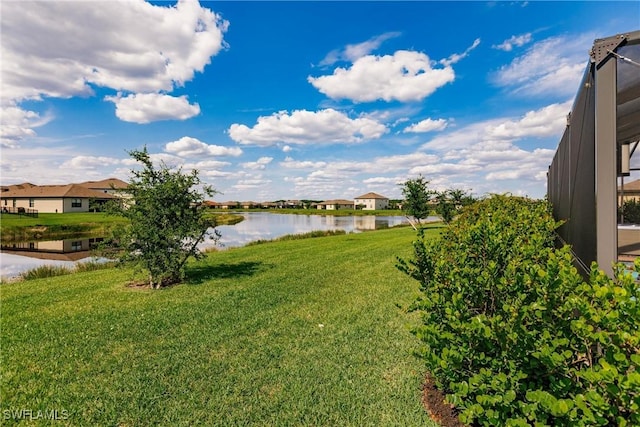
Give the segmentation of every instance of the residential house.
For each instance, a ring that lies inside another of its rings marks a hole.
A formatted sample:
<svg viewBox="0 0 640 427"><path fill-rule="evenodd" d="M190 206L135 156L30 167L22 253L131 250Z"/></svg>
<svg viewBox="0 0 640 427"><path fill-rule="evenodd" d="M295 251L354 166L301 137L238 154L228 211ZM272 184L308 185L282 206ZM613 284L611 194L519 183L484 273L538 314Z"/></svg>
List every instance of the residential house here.
<svg viewBox="0 0 640 427"><path fill-rule="evenodd" d="M334 200L329 200L316 204L316 208L320 210L329 210L350 209L354 209L354 202L350 200L338 199Z"/></svg>
<svg viewBox="0 0 640 427"><path fill-rule="evenodd" d="M623 186L618 186L618 194L619 200L626 201L633 200L640 201L640 178L639 180L635 180L628 183L625 182Z"/></svg>
<svg viewBox="0 0 640 427"><path fill-rule="evenodd" d="M129 184L117 178L109 178L101 181L88 181L76 184L56 185L37 185L26 183L1 187L0 196L0 209L14 211L22 211L33 210L44 213L87 212L94 207L94 203L103 203L116 197L117 190L125 189ZM90 200L93 205L90 207Z"/></svg>
<svg viewBox="0 0 640 427"><path fill-rule="evenodd" d="M116 178L109 178L104 180L98 181L89 181L77 184L86 188L103 193L110 194L116 194L119 190L123 190L128 187L128 183Z"/></svg>
<svg viewBox="0 0 640 427"><path fill-rule="evenodd" d="M369 210L377 210L388 209L389 203L389 199L381 195L371 192L359 196L354 199L354 205L356 209Z"/></svg>
<svg viewBox="0 0 640 427"><path fill-rule="evenodd" d="M90 200L100 203L118 197L112 194L97 191L83 186L79 184L68 184L66 185L56 185L8 186L8 190L0 192L0 209L5 210L35 210L42 213L88 212L90 208L89 204Z"/></svg>

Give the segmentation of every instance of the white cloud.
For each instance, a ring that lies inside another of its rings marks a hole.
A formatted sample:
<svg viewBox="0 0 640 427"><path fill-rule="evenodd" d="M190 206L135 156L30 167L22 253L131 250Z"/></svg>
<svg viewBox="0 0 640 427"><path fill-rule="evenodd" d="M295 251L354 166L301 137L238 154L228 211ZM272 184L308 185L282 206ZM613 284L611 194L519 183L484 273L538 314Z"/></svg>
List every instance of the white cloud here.
<svg viewBox="0 0 640 427"><path fill-rule="evenodd" d="M182 158L166 153L153 153L149 155L152 162L156 165L163 163L168 167L171 168L181 167L186 161Z"/></svg>
<svg viewBox="0 0 640 427"><path fill-rule="evenodd" d="M61 98L93 95L95 86L130 92L147 92L170 91L176 86L181 86L204 68L225 45L222 37L229 24L209 9L201 7L196 0L181 0L174 6L169 7L153 5L142 0L100 2L40 1L23 2L15 1L3 2L0 23L2 29L0 91L4 105L13 102L16 107L23 100L40 100L44 97ZM23 135L31 135L30 128L9 122L9 126L19 126ZM9 131L15 137L19 137L21 132Z"/></svg>
<svg viewBox="0 0 640 427"><path fill-rule="evenodd" d="M507 120L495 126L487 127L487 136L492 139L513 139L525 137L547 137L556 135L561 137L561 132L566 126L566 116L570 111L573 102L569 101L561 104L552 104L536 111L529 111L520 120Z"/></svg>
<svg viewBox="0 0 640 427"><path fill-rule="evenodd" d="M279 163L280 166L289 169L316 169L323 168L328 163L321 161L316 161L318 162L310 161L297 161L289 157L287 157L284 161Z"/></svg>
<svg viewBox="0 0 640 427"><path fill-rule="evenodd" d="M106 96L104 100L113 102L116 106L116 116L123 121L144 124L156 121L167 120L185 120L200 114L200 108L198 104L190 104L186 95L176 97L164 94L154 93L140 93L138 94L131 94L124 97L120 94L116 96Z"/></svg>
<svg viewBox="0 0 640 427"><path fill-rule="evenodd" d="M86 169L94 169L99 167L119 165L122 164L122 160L115 158L103 156L89 156L79 155L81 156L76 156L65 162L61 165L61 168Z"/></svg>
<svg viewBox="0 0 640 427"><path fill-rule="evenodd" d="M571 108L571 101L558 104L552 104L537 110L527 112L519 119L507 118L499 118L476 123L443 135L438 135L422 146L423 149L441 151L469 147L478 143L490 143L498 144L529 137L538 138L557 136L559 140L566 125L566 116Z"/></svg>
<svg viewBox="0 0 640 427"><path fill-rule="evenodd" d="M428 118L417 123L411 125L404 129L404 133L410 132L413 133L423 133L436 131L440 131L444 130L447 126L447 121L443 119L439 119L435 120Z"/></svg>
<svg viewBox="0 0 640 427"><path fill-rule="evenodd" d="M244 152L238 147L230 147L207 144L195 138L185 136L176 141L170 142L165 145L165 151L168 153L174 154L181 157L206 156L239 156Z"/></svg>
<svg viewBox="0 0 640 427"><path fill-rule="evenodd" d="M473 50L480 44L481 40L478 38L474 40L471 46L466 49L462 54L452 54L447 58L439 61L441 65L448 66L454 64L467 57L470 53Z"/></svg>
<svg viewBox="0 0 640 427"><path fill-rule="evenodd" d="M493 75L493 80L496 85L508 88L514 92L526 96L537 95L573 96L576 92L589 60L588 51L594 40L585 35L576 37L554 37L546 39L533 45L522 55L513 60L510 64L502 67Z"/></svg>
<svg viewBox="0 0 640 427"><path fill-rule="evenodd" d="M320 63L321 66L331 65L339 61L346 61L353 62L377 49L384 41L400 36L402 34L398 32L388 32L374 37L364 42L356 44L349 44L343 49L331 51Z"/></svg>
<svg viewBox="0 0 640 427"><path fill-rule="evenodd" d="M0 146L7 148L13 148L17 147L20 141L29 137L34 137L37 133L32 129L45 125L53 119L52 114L47 114L42 118L39 113L32 111L22 109L11 103L1 107L2 122L0 128Z"/></svg>
<svg viewBox="0 0 640 427"><path fill-rule="evenodd" d="M363 117L351 119L344 113L331 109L327 109L314 112L303 110L297 110L290 113L282 111L269 116L263 116L259 117L255 126L251 128L240 124L232 124L229 129L229 136L235 141L241 144L249 144L263 146L270 146L280 142L291 144L310 144L357 143L381 137L387 130L386 126L374 120Z"/></svg>
<svg viewBox="0 0 640 427"><path fill-rule="evenodd" d="M308 76L307 80L322 93L333 99L349 99L355 102L367 102L379 100L391 101L395 100L403 102L414 101L420 101L428 96L441 87L455 80L454 70L448 65L441 68L432 68L432 62L426 54L420 52L400 50L391 55L379 56L368 55L356 60L350 68L338 68L334 70L333 74L319 77Z"/></svg>
<svg viewBox="0 0 640 427"><path fill-rule="evenodd" d="M405 178L399 177L372 177L374 178L363 179L363 184L369 184L373 185L378 184L386 184L399 185L403 184L406 180Z"/></svg>
<svg viewBox="0 0 640 427"><path fill-rule="evenodd" d="M240 190L247 190L265 187L273 181L269 179L265 179L261 177L254 177L256 178L249 179L239 180L236 184L232 186L233 189Z"/></svg>
<svg viewBox="0 0 640 427"><path fill-rule="evenodd" d="M282 147L282 151L285 153L287 153L293 150L292 149L289 145L288 145L286 145Z"/></svg>
<svg viewBox="0 0 640 427"><path fill-rule="evenodd" d="M217 161L211 160L206 161L202 161L193 163L184 163L184 167L188 169L196 169L200 171L206 170L219 169L232 165L230 162Z"/></svg>
<svg viewBox="0 0 640 427"><path fill-rule="evenodd" d="M240 164L244 168L254 170L264 170L268 164L272 162L273 158L271 157L262 157L257 160L258 161L252 162L245 162Z"/></svg>
<svg viewBox="0 0 640 427"><path fill-rule="evenodd" d="M509 52L513 49L514 46L521 47L528 43L532 40L532 33L525 33L518 36L514 35L500 44L491 46L492 48Z"/></svg>

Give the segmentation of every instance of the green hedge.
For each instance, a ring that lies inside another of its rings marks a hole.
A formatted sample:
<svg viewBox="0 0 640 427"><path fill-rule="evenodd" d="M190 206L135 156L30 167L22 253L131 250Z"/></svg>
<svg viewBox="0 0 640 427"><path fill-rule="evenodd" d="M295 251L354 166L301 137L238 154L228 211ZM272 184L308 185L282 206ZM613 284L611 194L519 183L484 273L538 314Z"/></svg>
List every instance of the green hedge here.
<svg viewBox="0 0 640 427"><path fill-rule="evenodd" d="M559 224L553 219L547 202L508 196L493 196L472 206L435 241L426 241L420 233L414 244L414 258L399 261L398 268L421 282L421 294L412 308L422 313L422 323L412 331L424 343L420 355L441 389L447 392L448 399L460 412L460 420L468 424L511 426L543 425L566 426L607 425L640 425L640 329L639 285L622 266L616 266L616 280L611 280L594 265L587 283L573 266L569 246L556 250L554 231Z"/></svg>

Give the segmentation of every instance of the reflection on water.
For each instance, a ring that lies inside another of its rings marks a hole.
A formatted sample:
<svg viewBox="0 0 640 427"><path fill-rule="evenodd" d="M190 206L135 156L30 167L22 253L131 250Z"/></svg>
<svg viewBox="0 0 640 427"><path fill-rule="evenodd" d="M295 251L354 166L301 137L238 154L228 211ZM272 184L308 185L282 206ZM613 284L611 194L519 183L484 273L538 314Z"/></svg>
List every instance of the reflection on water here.
<svg viewBox="0 0 640 427"><path fill-rule="evenodd" d="M264 212L242 213L246 220L234 225L224 225L216 227L222 236L217 246L222 249L241 246L253 241L274 239L287 234L300 234L320 230L344 230L348 232L357 232L391 227L407 223L406 217L398 216L348 216L275 214ZM72 266L76 262L90 259L92 246L103 238L93 238L91 239L69 239L54 241L30 242L2 245L0 253L0 277L13 277L24 271L46 264ZM200 245L201 250L217 245L213 241L208 240ZM435 216L427 220L439 220Z"/></svg>
<svg viewBox="0 0 640 427"><path fill-rule="evenodd" d="M62 240L22 242L6 244L1 244L0 261L0 276L5 277L11 277L19 275L21 272L38 267L42 265L54 265L72 267L76 262L92 259L92 255L91 250L95 244L103 240L103 238L74 238Z"/></svg>
<svg viewBox="0 0 640 427"><path fill-rule="evenodd" d="M303 215L277 214L258 212L242 213L246 220L234 225L217 226L217 230L222 234L218 246L224 248L241 246L256 240L268 240L290 234L300 234L320 230L344 230L348 232L356 232L386 228L408 223L407 218L400 216L376 216L372 215L362 216ZM216 246L211 240L207 240L199 247L204 248ZM429 220L438 220L438 217L430 217Z"/></svg>

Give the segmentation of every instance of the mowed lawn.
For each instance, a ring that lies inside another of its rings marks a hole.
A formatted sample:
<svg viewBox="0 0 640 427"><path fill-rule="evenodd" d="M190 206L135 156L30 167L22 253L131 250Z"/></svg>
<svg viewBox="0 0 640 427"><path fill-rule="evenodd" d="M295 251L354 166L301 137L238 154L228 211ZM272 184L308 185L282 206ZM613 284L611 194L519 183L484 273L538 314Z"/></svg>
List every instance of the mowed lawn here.
<svg viewBox="0 0 640 427"><path fill-rule="evenodd" d="M5 415L14 410L55 411L67 418L51 425L86 425L137 426L155 425L276 426L433 426L421 403L422 364L412 353L419 343L407 330L417 319L404 310L418 294L418 284L395 269L396 256L410 257L415 232L409 228L269 243L208 254L206 259L191 266L188 283L157 291L126 287L131 271L106 270L0 285L1 319L1 404L4 426L17 421Z"/></svg>

